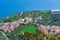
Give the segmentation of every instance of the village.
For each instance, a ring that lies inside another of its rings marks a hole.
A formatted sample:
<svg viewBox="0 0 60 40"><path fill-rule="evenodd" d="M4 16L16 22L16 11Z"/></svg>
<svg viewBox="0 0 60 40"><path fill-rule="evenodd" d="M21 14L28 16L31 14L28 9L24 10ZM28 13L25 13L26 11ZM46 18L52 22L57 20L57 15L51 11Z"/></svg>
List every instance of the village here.
<svg viewBox="0 0 60 40"><path fill-rule="evenodd" d="M29 23L33 23L33 19L28 17L23 18L25 19L20 19L13 22L2 23L0 29L0 31L7 32L8 31L9 32L14 31L14 28L15 30L18 26L19 28L21 24L25 25ZM51 34L55 34L60 32L60 27L59 26L51 25L53 26L47 25L48 26L36 23L34 24L36 28L37 29L45 33L46 34L50 33ZM35 21L36 21L36 20L35 19Z"/></svg>
<svg viewBox="0 0 60 40"><path fill-rule="evenodd" d="M39 11L39 12L38 11L33 11L33 12L22 12L18 14L15 14L11 16L8 16L9 17L3 18L3 19L0 19L0 33L2 33L2 34L0 34L1 35L4 35L0 37L1 40L1 38L5 40L6 39L6 40L10 40L11 39L11 40L20 40L21 39L21 40L33 40L34 38L35 40L44 40L47 39L47 40L51 40L54 39L55 40L56 39L56 40L59 40L60 39L60 26L59 26L59 22L60 22L59 16L60 14L57 14L58 12L57 12L55 10L56 14L54 14L54 11L49 10L49 11L41 11L41 12ZM54 16L54 15L56 15ZM14 35L12 36L12 35ZM56 36L56 35L58 35ZM26 36L24 37L24 36ZM35 37L35 36L37 36ZM15 38L15 37L17 37ZM28 38L28 37L30 37ZM31 37L33 37L31 38ZM38 37L38 39L37 38ZM51 12L52 12L52 13ZM27 34L27 35L26 35ZM31 35L32 35L32 36ZM23 37L22 37L23 36ZM19 38L18 37L19 37ZM42 37L42 38L41 38Z"/></svg>

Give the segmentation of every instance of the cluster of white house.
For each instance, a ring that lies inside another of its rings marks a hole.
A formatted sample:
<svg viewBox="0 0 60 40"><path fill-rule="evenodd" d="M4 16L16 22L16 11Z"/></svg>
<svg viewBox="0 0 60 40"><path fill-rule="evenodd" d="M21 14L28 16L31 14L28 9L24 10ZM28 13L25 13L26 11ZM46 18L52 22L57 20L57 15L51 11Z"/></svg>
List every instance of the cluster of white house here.
<svg viewBox="0 0 60 40"><path fill-rule="evenodd" d="M21 25L19 24L27 24L34 21L32 20L34 19L27 17L23 18L25 19L20 19L13 22L5 23L4 22L1 28L0 26L0 30L4 30L2 31L6 32L9 31L7 32L15 31L13 30ZM60 27L54 25L52 26L46 26L38 24L36 24L37 28L36 26L37 29L42 31L46 34L51 33L52 35L52 33L56 34L56 33L60 32Z"/></svg>
<svg viewBox="0 0 60 40"><path fill-rule="evenodd" d="M60 27L54 25L52 26L47 26L38 24L36 25L37 27L36 26L37 29L42 31L46 34L50 33L51 34L55 34L60 32Z"/></svg>
<svg viewBox="0 0 60 40"><path fill-rule="evenodd" d="M7 32L15 31L13 30L21 25L19 24L27 24L31 22L32 22L32 18L25 17L24 19L20 19L13 22L5 23L2 24L2 27L0 27L0 30L4 30L2 31L6 32L9 31Z"/></svg>

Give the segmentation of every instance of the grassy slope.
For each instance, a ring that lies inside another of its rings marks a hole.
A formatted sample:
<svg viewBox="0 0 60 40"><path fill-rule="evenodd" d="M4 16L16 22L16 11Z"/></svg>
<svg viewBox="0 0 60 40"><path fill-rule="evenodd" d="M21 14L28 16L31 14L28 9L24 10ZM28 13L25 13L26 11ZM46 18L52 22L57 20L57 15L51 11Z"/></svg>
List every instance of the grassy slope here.
<svg viewBox="0 0 60 40"><path fill-rule="evenodd" d="M36 34L36 29L34 25L32 24L28 24L26 25L22 25L20 26L10 33L7 33L8 37L9 35L10 40L17 40L18 36L22 34L23 32L27 32L31 33ZM15 37L15 35L16 35L16 36Z"/></svg>

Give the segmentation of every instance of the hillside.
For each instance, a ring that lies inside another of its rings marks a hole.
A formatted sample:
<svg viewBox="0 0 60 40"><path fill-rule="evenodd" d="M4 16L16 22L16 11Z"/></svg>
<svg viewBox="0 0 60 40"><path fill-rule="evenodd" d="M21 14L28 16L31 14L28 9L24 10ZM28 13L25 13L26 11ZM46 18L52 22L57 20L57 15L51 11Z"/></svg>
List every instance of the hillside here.
<svg viewBox="0 0 60 40"><path fill-rule="evenodd" d="M44 23L48 23L49 19L50 21L50 17L48 12L50 11L47 10L43 11L37 10L33 11L31 11L19 12L16 13L11 15L11 16L8 17L3 19L4 18L0 19L0 22L10 22L20 19L20 18L29 17L33 18L34 21L35 17L36 19L37 17L39 22L41 20L38 18L42 18L41 22L42 20L42 23L46 24ZM47 21L47 22L46 22L46 21Z"/></svg>
<svg viewBox="0 0 60 40"><path fill-rule="evenodd" d="M41 29L40 30L37 30L37 28L36 28L34 23L36 23L37 25L39 24L40 25L42 24L44 28L45 27L49 25L50 26L56 25L57 28L57 25L60 26L59 24L60 23L59 21L60 21L59 16L60 15L59 12L58 13L52 14L52 12L50 10L44 10L44 11L41 11L41 10L35 10L35 11L25 11L25 12L17 12L17 13L13 14L6 18L2 18L0 19L0 23L6 23L6 22L15 22L16 23L15 21L20 19L24 19L25 17L32 18L33 19L33 22L32 23L28 23L28 24L21 24L17 28L11 28L15 30L10 32L9 31L5 32L4 31L0 29L0 31L3 31L4 34L6 34L6 35L9 38L9 40L28 40L29 39L29 40L32 39L33 40L35 38L35 40L40 40L40 39L43 40L44 39L44 40L47 39L47 40L52 40L52 39L55 40L55 38L56 37L55 34L51 36L51 34L47 34L47 35L45 34L46 32L45 33L43 31L41 31ZM12 23L8 24L9 26L6 26L9 27L8 29L10 30L9 28L11 27L10 25ZM0 33L0 37L2 34ZM14 25L12 27L15 27ZM35 22L35 20L37 21ZM47 38L45 38L46 36ZM1 27L1 25L0 26ZM6 30L4 29L4 30ZM55 32L53 31L53 32ZM47 35L49 35L47 36ZM14 24L14 23L13 23ZM48 30L47 30L48 31ZM57 35L57 34L56 34ZM60 35L60 34L59 35ZM32 37L32 38L31 38ZM37 38L38 37L38 38Z"/></svg>
<svg viewBox="0 0 60 40"><path fill-rule="evenodd" d="M30 11L18 12L9 16L10 17L0 19L0 23L3 22L12 22L21 18L29 17L33 18L33 20L37 19L38 22L36 22L41 24L48 25L59 25L60 23L60 17L59 19L60 15L60 11L54 12L49 11L51 10L36 10L34 11Z"/></svg>

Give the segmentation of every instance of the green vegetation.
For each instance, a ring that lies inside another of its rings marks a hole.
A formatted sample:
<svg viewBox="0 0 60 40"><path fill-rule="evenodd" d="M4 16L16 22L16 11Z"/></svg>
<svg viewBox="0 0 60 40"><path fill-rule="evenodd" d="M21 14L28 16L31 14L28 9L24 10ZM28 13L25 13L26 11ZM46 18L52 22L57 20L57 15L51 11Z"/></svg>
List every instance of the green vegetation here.
<svg viewBox="0 0 60 40"><path fill-rule="evenodd" d="M45 34L41 31L36 29L34 25L34 24L29 23L29 24L24 25L20 25L19 27L15 29L15 31L10 32L12 33L7 32L6 34L10 40L18 40L16 39L21 40L34 40L32 39L37 40L56 40L56 36L57 38L58 34L52 34L54 35L50 34ZM60 35L60 34L59 33L59 35Z"/></svg>
<svg viewBox="0 0 60 40"><path fill-rule="evenodd" d="M54 12L55 14L52 14L50 10L45 10L43 11L43 10L35 10L35 11L25 11L25 12L18 12L9 16L8 18L2 18L0 19L0 24L1 22L12 22L21 18L30 17L33 18L33 21L35 18L42 18L42 19L38 19L38 23L43 24L43 25L59 25L60 26L59 24L60 24L60 21L59 21L59 16L58 16L60 12L56 12L56 13ZM55 16L56 14L57 16ZM57 14L58 14L58 15Z"/></svg>
<svg viewBox="0 0 60 40"><path fill-rule="evenodd" d="M25 32L32 33L32 34L36 34L36 29L35 26L33 24L22 25L18 27L17 29L15 29L15 31L13 31L11 33L8 33L7 31L6 35L12 40L17 40L19 35L21 35L23 32L25 33ZM28 25L29 25L29 26Z"/></svg>
<svg viewBox="0 0 60 40"><path fill-rule="evenodd" d="M1 32L0 31L0 36L3 36Z"/></svg>
<svg viewBox="0 0 60 40"><path fill-rule="evenodd" d="M55 38L56 36L55 35L48 34L47 35L42 32L41 31L36 29L35 25L33 23L30 23L25 25L21 25L13 31L10 33L9 32L4 33L7 35L10 40L17 40L18 39L18 40L55 40ZM0 19L0 23L4 23L4 22L12 22L21 18L30 17L33 18L33 21L35 18L37 18L37 21L39 21L37 23L43 24L43 25L56 25L58 20L58 17L55 16L54 15L50 15L49 10L41 11L41 10L35 10L35 11L25 11L25 12L22 12L22 15L21 12L19 12L8 17L8 18L2 18ZM0 36L2 36L2 34L0 33ZM60 25L59 23L58 25ZM41 19L40 18L41 18ZM59 20L60 21L60 20ZM57 35L57 34L56 34ZM60 35L60 34L59 35Z"/></svg>

